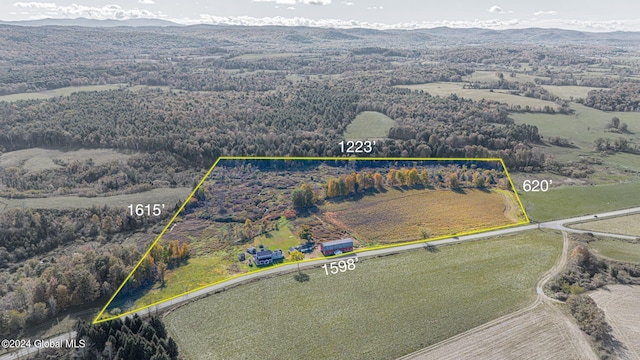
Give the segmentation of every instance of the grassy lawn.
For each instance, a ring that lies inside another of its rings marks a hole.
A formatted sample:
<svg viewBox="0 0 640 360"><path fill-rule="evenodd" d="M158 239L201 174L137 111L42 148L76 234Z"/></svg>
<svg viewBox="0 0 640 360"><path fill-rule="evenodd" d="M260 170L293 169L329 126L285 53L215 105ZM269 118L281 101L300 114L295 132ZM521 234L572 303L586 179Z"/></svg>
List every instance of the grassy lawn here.
<svg viewBox="0 0 640 360"><path fill-rule="evenodd" d="M496 71L475 71L469 76L462 77L464 81L469 81L494 82L500 80L496 75ZM535 82L536 78L540 79L544 79L548 80L550 77L541 76L537 76L519 73L517 73L515 78L510 77L508 73L504 73L505 79L510 82Z"/></svg>
<svg viewBox="0 0 640 360"><path fill-rule="evenodd" d="M519 193L530 219L537 221L544 221L597 213L640 206L640 200L637 195L640 191L640 181L631 183L609 184L590 186L571 186L552 188L547 192L539 192Z"/></svg>
<svg viewBox="0 0 640 360"><path fill-rule="evenodd" d="M119 207L124 209L130 204L150 204L158 203L166 205L165 211L173 211L173 206L177 203L181 204L191 191L191 188L179 187L181 188L163 188L132 194L128 194L100 197L58 196L39 198L11 199L0 196L0 212L6 208L22 208L45 209L69 209L98 207L106 205L110 207Z"/></svg>
<svg viewBox="0 0 640 360"><path fill-rule="evenodd" d="M124 87L124 84L110 84L108 85L100 85L78 86L66 87L53 90L31 93L23 93L0 96L0 101L6 101L10 102L22 100L41 99L46 99L58 96L67 96L75 92L100 91L119 89Z"/></svg>
<svg viewBox="0 0 640 360"><path fill-rule="evenodd" d="M418 251L379 258L361 260L354 271L328 276L319 268L306 271L311 281L297 283L291 274L262 280L225 291L179 308L165 316L167 327L186 358L229 359L265 358L296 359L346 358L353 359L384 359L395 358L450 337L525 306L535 299L535 285L541 275L553 265L560 253L562 237L556 232L536 230L516 235L437 248L436 252Z"/></svg>
<svg viewBox="0 0 640 360"><path fill-rule="evenodd" d="M451 94L456 94L460 97L468 98L474 100L479 101L483 99L497 101L511 105L519 105L523 107L528 106L540 108L540 107L549 106L553 108L558 108L558 105L553 102L536 99L522 96L514 95L497 91L491 92L487 89L462 89L463 83L451 82L438 82L433 83L410 85L402 85L398 87L416 90L423 90L434 96L447 96Z"/></svg>
<svg viewBox="0 0 640 360"><path fill-rule="evenodd" d="M279 227L277 231L271 231L264 235L257 236L253 243L253 247L257 247L261 244L267 248L272 250L279 249L283 250L286 254L287 249L292 246L297 246L301 244L301 240L294 234L292 232L288 226L288 221L282 218L279 222Z"/></svg>
<svg viewBox="0 0 640 360"><path fill-rule="evenodd" d="M396 123L392 119L382 113L371 111L365 111L358 114L351 124L348 125L344 135L345 139L350 140L357 140L386 138L389 130Z"/></svg>
<svg viewBox="0 0 640 360"><path fill-rule="evenodd" d="M640 243L632 243L632 242L614 239L606 239L594 241L589 243L589 247L598 254L611 259L621 261L627 262L640 263Z"/></svg>
<svg viewBox="0 0 640 360"><path fill-rule="evenodd" d="M357 201L345 201L334 203L329 202L321 207L327 219L350 230L359 236L362 241L373 244L397 242L403 240L417 240L421 238L421 229L427 230L430 237L480 230L513 223L505 214L505 199L499 191L483 191L475 189L465 189L463 193L446 190L400 190L392 188L385 192L363 197Z"/></svg>

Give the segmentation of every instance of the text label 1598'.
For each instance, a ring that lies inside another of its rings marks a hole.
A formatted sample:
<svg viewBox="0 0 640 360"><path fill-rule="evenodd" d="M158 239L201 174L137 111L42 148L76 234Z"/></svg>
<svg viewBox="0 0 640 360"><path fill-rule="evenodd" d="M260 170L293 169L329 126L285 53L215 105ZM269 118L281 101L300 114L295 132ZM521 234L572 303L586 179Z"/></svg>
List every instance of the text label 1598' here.
<svg viewBox="0 0 640 360"><path fill-rule="evenodd" d="M341 260L327 264L323 264L322 267L325 271L326 276L331 274L334 275L342 272L342 273L355 270L358 259L357 257L351 258L345 260Z"/></svg>

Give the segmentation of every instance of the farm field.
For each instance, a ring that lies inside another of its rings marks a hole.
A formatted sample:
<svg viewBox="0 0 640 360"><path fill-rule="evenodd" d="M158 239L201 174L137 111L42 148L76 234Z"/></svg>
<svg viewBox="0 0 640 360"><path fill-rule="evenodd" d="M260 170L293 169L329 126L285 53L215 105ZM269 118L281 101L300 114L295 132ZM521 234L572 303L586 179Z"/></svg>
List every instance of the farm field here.
<svg viewBox="0 0 640 360"><path fill-rule="evenodd" d="M231 289L176 309L165 316L168 330L188 359L213 358L227 359L256 357L288 359L317 358L387 359L397 357L435 343L526 306L536 297L535 284L545 271L552 267L561 251L561 237L558 232L537 230L488 240L439 247L432 251L418 251L371 259L362 259L354 271L334 276L326 276L320 268L305 271L310 277L309 282L297 283L290 274L262 280Z"/></svg>
<svg viewBox="0 0 640 360"><path fill-rule="evenodd" d="M126 84L110 84L108 85L100 85L78 86L67 87L39 92L13 94L0 96L0 101L12 102L21 100L44 99L52 98L58 96L67 96L75 92L101 91L112 90L123 88Z"/></svg>
<svg viewBox="0 0 640 360"><path fill-rule="evenodd" d="M640 263L640 243L635 243L618 239L606 238L600 240L589 242L589 248L593 250L597 254L613 260L627 262Z"/></svg>
<svg viewBox="0 0 640 360"><path fill-rule="evenodd" d="M537 221L544 221L571 217L640 206L637 195L640 190L640 182L633 182L629 183L619 183L588 186L569 186L553 187L547 192L520 192L520 197L530 219Z"/></svg>
<svg viewBox="0 0 640 360"><path fill-rule="evenodd" d="M464 76L463 79L465 81L476 81L487 82L498 81L499 79L496 75L496 71L489 71L481 70L479 71L475 71L469 76ZM505 80L513 82L535 82L535 79L541 79L548 80L550 77L517 73L515 77L511 77L505 74Z"/></svg>
<svg viewBox="0 0 640 360"><path fill-rule="evenodd" d="M622 359L635 359L640 358L640 342L636 341L640 338L640 303L638 300L640 297L640 286L616 285L610 285L605 288L597 290L590 295L597 304L605 313L607 323L612 327L612 334L618 341L622 343L622 346L617 348L617 355Z"/></svg>
<svg viewBox="0 0 640 360"><path fill-rule="evenodd" d="M585 86L565 86L545 85L541 86L551 93L561 98L566 100L582 98L586 98L589 91L594 90L601 90L602 88L589 87Z"/></svg>
<svg viewBox="0 0 640 360"><path fill-rule="evenodd" d="M619 137L625 138L634 143L639 143L640 139L637 134L640 133L640 118L631 112L607 112L572 103L571 108L576 112L570 115L552 114L516 113L509 116L514 119L516 124L527 124L537 126L541 135L546 139L557 136L568 139L573 144L573 148L553 146L544 148L545 152L554 156L557 161L579 161L578 155L590 154L597 155L594 151L594 141L598 138L609 138L612 142ZM622 134L609 132L606 127L613 117L618 117L621 123L627 123L630 133ZM605 157L602 161L609 162L619 155ZM636 158L636 171L640 166L640 158Z"/></svg>
<svg viewBox="0 0 640 360"><path fill-rule="evenodd" d="M496 359L500 358L515 359L523 359L532 358L533 354L538 359L599 359L591 348L586 337L574 323L556 309L548 304L543 304L531 310L513 317L508 316L504 321L500 321L487 327L483 326L451 341L446 341L424 350L414 356L408 356L401 360L422 360L433 359L443 360L466 359Z"/></svg>
<svg viewBox="0 0 640 360"><path fill-rule="evenodd" d="M174 205L178 203L182 203L187 195L191 192L192 188L179 187L177 188L164 188L151 190L132 194L128 194L100 197L81 197L73 195L36 198L12 199L4 197L0 197L0 212L7 208L57 209L65 209L88 208L95 206L99 207L106 205L112 207L120 207L124 210L129 204L147 204L160 203L166 205L165 210L172 211Z"/></svg>
<svg viewBox="0 0 640 360"><path fill-rule="evenodd" d="M472 231L513 224L513 214L505 214L505 208L518 209L516 216L521 215L516 200L506 192L465 189L463 193L446 190L431 191L427 190L403 190L391 189L386 192L364 197L357 201L345 201L337 203L327 203L320 208L329 221L342 226L357 234L364 243L372 244L396 242L400 240L421 240L421 229L426 230L430 237L434 237ZM519 217L519 221L524 221L524 217Z"/></svg>
<svg viewBox="0 0 640 360"><path fill-rule="evenodd" d="M570 227L578 229L598 232L602 232L634 236L640 237L640 214L629 215L592 221L576 224L572 224Z"/></svg>
<svg viewBox="0 0 640 360"><path fill-rule="evenodd" d="M457 96L479 101L483 99L488 100L492 100L505 103L509 105L517 106L519 105L523 107L527 106L541 108L539 107L549 106L556 109L559 106L553 102L536 99L522 96L514 95L497 91L491 92L487 89L462 89L463 83L445 82L410 85L402 85L396 87L407 88L413 90L423 90L434 96L447 96L451 94L456 94Z"/></svg>
<svg viewBox="0 0 640 360"><path fill-rule="evenodd" d="M346 140L369 140L385 138L387 137L389 129L394 126L395 121L382 113L371 111L365 111L358 114L354 120L348 125L344 135Z"/></svg>
<svg viewBox="0 0 640 360"><path fill-rule="evenodd" d="M64 151L40 148L33 148L29 149L8 152L0 155L0 168L17 167L22 168L30 172L37 172L42 170L59 168L60 166L54 163L54 161L61 161L68 163L77 160L82 162L91 158L96 166L119 160L126 160L132 155L109 149L83 149Z"/></svg>

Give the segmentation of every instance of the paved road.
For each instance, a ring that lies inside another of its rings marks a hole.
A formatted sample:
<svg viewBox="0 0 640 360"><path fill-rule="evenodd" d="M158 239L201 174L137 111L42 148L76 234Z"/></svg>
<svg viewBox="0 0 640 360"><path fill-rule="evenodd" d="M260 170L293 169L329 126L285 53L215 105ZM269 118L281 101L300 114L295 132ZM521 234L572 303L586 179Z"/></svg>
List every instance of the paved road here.
<svg viewBox="0 0 640 360"><path fill-rule="evenodd" d="M431 246L457 243L526 231L541 228L548 228L567 232L584 233L589 231L566 228L566 224L590 220L626 215L640 212L640 207L576 217L514 227L433 241L368 251L358 253L357 256L361 258L378 256L425 248ZM208 294L226 290L231 287L260 278L275 275L280 273L296 271L298 264L291 264L262 271L258 273L253 273L218 284L210 286L165 302L149 308L141 310L135 313L141 316L164 310ZM21 356L35 352L39 349L33 348L24 349L19 353L12 353L0 356L0 360L14 360ZM300 264L300 269L320 266L325 263L335 261L336 257L327 259L320 259ZM633 239L634 237L624 235L590 232L596 235ZM54 337L66 339L71 336L75 337L75 333L69 333ZM356 256L356 254L346 254L343 258Z"/></svg>

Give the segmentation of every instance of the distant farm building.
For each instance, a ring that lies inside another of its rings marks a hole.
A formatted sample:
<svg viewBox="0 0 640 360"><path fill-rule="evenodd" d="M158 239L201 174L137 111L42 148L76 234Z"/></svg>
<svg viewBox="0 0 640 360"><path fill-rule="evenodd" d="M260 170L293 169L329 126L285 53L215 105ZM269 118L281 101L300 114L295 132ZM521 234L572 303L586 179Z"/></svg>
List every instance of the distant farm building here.
<svg viewBox="0 0 640 360"><path fill-rule="evenodd" d="M239 261L245 261L246 257L244 253L240 253L238 256Z"/></svg>
<svg viewBox="0 0 640 360"><path fill-rule="evenodd" d="M278 249L277 249L273 252L272 257L272 262L279 262L284 261L284 255L282 250Z"/></svg>
<svg viewBox="0 0 640 360"><path fill-rule="evenodd" d="M327 256L335 254L336 252L341 253L353 251L353 239L349 238L344 239L336 240L320 243L320 249L323 255Z"/></svg>
<svg viewBox="0 0 640 360"><path fill-rule="evenodd" d="M298 246L296 249L303 253L309 253L313 252L315 245L314 243L305 243L305 244Z"/></svg>

